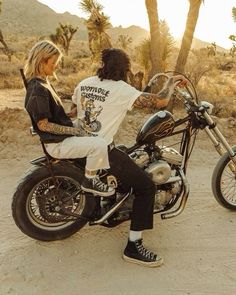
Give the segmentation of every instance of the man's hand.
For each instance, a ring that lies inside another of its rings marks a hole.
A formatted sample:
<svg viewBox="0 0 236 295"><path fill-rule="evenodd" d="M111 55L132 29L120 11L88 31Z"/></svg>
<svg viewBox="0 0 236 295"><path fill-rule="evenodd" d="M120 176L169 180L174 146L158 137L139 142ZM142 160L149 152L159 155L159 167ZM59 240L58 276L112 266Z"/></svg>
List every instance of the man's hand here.
<svg viewBox="0 0 236 295"><path fill-rule="evenodd" d="M188 80L182 75L175 75L174 77L173 75L174 82L176 86L181 87L186 87L186 86L188 82Z"/></svg>

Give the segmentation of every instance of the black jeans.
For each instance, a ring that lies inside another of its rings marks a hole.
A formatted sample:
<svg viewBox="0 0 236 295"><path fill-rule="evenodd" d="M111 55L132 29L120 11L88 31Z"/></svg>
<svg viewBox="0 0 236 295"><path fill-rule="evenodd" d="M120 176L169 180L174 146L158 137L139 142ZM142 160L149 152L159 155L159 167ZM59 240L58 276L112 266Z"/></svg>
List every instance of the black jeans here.
<svg viewBox="0 0 236 295"><path fill-rule="evenodd" d="M122 187L128 191L132 186L135 197L133 204L133 208L132 212L130 229L136 231L141 231L145 229L153 229L153 214L154 198L156 189L154 184L145 172L133 162L128 155L121 151L115 148L113 148L109 153L109 160L112 174L120 180L122 184Z"/></svg>

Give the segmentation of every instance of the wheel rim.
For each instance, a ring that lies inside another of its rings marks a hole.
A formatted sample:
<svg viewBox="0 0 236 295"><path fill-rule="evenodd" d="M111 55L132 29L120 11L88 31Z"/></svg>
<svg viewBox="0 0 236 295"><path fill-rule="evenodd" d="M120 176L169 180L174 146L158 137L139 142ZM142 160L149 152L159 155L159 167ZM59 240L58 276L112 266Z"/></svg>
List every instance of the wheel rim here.
<svg viewBox="0 0 236 295"><path fill-rule="evenodd" d="M26 209L28 218L29 218L32 224L41 229L49 231L61 230L75 223L77 219L75 217L67 216L60 214L57 210L63 206L72 213L81 215L85 207L85 195L82 193L80 184L75 180L69 177L61 176L54 176L57 183L57 189L55 186L52 177L44 179L35 186L34 186L29 195L27 199ZM58 195L60 195L62 200L59 205Z"/></svg>
<svg viewBox="0 0 236 295"><path fill-rule="evenodd" d="M236 178L235 173L232 172L228 164L225 168L223 172L222 172L220 184L220 189L223 197L226 201L228 203L233 206L236 206Z"/></svg>

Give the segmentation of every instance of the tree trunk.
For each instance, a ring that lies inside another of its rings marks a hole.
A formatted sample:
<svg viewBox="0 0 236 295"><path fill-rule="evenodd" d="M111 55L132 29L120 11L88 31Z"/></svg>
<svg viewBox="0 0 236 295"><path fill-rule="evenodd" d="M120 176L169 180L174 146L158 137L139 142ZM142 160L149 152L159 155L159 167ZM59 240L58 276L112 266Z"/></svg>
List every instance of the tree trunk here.
<svg viewBox="0 0 236 295"><path fill-rule="evenodd" d="M3 47L3 51L8 58L9 61L11 61L12 52L11 51L7 45L5 41L1 30L0 31L0 43L2 43Z"/></svg>
<svg viewBox="0 0 236 295"><path fill-rule="evenodd" d="M189 10L187 18L186 26L179 53L176 64L175 71L182 73L184 73L185 66L187 61L188 55L191 48L194 33L198 18L200 8L202 1L203 0L189 0L190 2Z"/></svg>
<svg viewBox="0 0 236 295"><path fill-rule="evenodd" d="M150 34L151 42L150 46L151 56L151 70L149 74L149 79L154 75L158 73L163 71L162 66L161 58L160 33L159 22L157 6L157 1L155 0L145 0L146 7L148 15L149 20Z"/></svg>

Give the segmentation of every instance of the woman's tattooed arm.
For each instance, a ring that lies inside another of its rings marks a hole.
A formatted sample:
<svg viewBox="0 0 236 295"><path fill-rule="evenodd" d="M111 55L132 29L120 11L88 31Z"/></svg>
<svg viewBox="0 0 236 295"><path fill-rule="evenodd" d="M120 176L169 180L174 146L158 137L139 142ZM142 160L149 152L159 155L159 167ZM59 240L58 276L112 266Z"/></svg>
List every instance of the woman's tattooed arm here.
<svg viewBox="0 0 236 295"><path fill-rule="evenodd" d="M69 135L82 136L86 135L88 136L86 132L78 128L76 128L68 126L64 126L57 124L49 122L48 119L41 119L37 124L39 130L50 133L54 134L65 135Z"/></svg>
<svg viewBox="0 0 236 295"><path fill-rule="evenodd" d="M134 106L140 108L146 108L157 109L161 108L166 107L172 94L173 94L175 84L175 81L173 77L172 77L168 79L168 80L161 91L160 91L156 94L147 93L143 92L137 99L134 103Z"/></svg>

